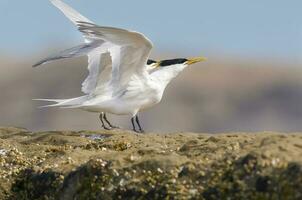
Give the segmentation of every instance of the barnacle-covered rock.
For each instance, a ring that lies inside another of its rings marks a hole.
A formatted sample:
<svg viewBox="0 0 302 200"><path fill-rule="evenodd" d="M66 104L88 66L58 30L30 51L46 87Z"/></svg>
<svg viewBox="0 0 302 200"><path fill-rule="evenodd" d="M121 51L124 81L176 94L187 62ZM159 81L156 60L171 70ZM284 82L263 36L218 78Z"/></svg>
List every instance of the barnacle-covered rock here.
<svg viewBox="0 0 302 200"><path fill-rule="evenodd" d="M35 133L19 128L9 128L2 127L0 131L0 199L65 199L187 199L302 199L302 133L286 134L265 132L257 133L202 134L186 133L164 134L136 134L132 132L120 130L106 131L58 131Z"/></svg>

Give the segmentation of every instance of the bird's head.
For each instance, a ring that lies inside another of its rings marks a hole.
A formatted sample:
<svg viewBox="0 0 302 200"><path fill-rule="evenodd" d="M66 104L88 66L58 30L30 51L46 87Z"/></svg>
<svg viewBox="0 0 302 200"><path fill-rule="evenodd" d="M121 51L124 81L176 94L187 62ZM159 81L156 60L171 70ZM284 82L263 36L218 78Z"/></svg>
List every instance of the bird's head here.
<svg viewBox="0 0 302 200"><path fill-rule="evenodd" d="M177 68L178 67L183 68L196 63L205 61L208 60L204 57L195 57L193 58L181 58L165 60L158 61L152 60L148 60L147 65L148 70L152 71L154 70L161 69L169 67L173 68L173 67Z"/></svg>
<svg viewBox="0 0 302 200"><path fill-rule="evenodd" d="M180 58L167 60L163 60L159 62L158 63L158 67L164 67L173 66L182 65L187 66L200 62L208 60L204 57L195 57L193 58Z"/></svg>

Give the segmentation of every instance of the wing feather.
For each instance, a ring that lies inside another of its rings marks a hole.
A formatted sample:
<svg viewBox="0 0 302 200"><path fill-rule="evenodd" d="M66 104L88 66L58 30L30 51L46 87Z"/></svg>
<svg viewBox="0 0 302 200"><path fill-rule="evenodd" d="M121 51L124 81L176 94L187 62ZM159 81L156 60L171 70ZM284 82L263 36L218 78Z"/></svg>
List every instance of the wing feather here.
<svg viewBox="0 0 302 200"><path fill-rule="evenodd" d="M113 95L117 95L122 92L130 80L133 75L138 75L142 78L146 78L147 71L146 70L146 63L153 45L150 40L140 33L117 28L99 26L92 23L82 22L78 22L78 26L80 31L85 34L91 37L97 38L106 41L114 46L108 49L112 58L112 77L110 83L110 85L113 91Z"/></svg>
<svg viewBox="0 0 302 200"><path fill-rule="evenodd" d="M153 46L152 42L145 36L142 33L131 31L124 29L112 27L99 26L95 24L81 21L78 21L77 24L79 31L85 34L110 42L116 45L123 46L123 45L140 46L138 47L144 46L148 47L151 49Z"/></svg>
<svg viewBox="0 0 302 200"><path fill-rule="evenodd" d="M94 92L97 86L105 85L109 78L107 77L108 73L105 75L101 75L107 67L110 71L111 69L111 60L110 55L108 51L108 44L104 44L100 46L100 47L95 49L88 54L88 66L89 74L85 80L82 84L82 92L87 93L85 94L90 94ZM101 76L102 81L98 79L100 79Z"/></svg>
<svg viewBox="0 0 302 200"><path fill-rule="evenodd" d="M106 91L112 91L110 95L117 95L124 90L131 79L131 77L137 77L141 80L146 78L148 74L146 67L148 57L153 46L151 42L147 37L140 33L119 28L99 26L94 23L60 0L50 0L57 8L61 10L66 17L70 19L73 24L75 24L82 33L86 43L93 45L98 44L92 48L86 48L84 52L81 45L75 49L66 50L57 55L46 60L43 63L50 61L68 57L74 57L85 54L88 55L88 65L89 75L82 84L82 91L87 94L100 94Z"/></svg>
<svg viewBox="0 0 302 200"><path fill-rule="evenodd" d="M78 21L82 21L88 23L92 23L92 21L82 15L74 9L72 8L68 5L63 2L64 1L58 0L50 0L52 4L58 8L58 9L62 11L65 16L70 19L70 21L76 25Z"/></svg>
<svg viewBox="0 0 302 200"><path fill-rule="evenodd" d="M92 21L82 15L77 11L62 1L60 0L50 0L50 2L60 10L74 25L78 26L78 21L82 21L88 23L92 23ZM84 39L85 37L85 42L89 43L92 38L89 38L89 36L85 34L83 34Z"/></svg>
<svg viewBox="0 0 302 200"><path fill-rule="evenodd" d="M79 45L75 47L70 48L66 50L64 50L58 53L44 59L33 65L33 67L37 67L54 61L63 59L72 58L83 56L85 56L91 52L93 50L101 45L102 45L103 41L95 41L92 43L87 43Z"/></svg>

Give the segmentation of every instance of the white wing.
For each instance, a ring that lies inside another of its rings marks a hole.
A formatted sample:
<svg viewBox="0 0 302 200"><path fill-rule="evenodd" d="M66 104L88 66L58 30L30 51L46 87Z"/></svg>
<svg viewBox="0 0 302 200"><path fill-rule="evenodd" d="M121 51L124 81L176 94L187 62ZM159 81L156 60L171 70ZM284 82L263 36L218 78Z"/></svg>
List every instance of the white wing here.
<svg viewBox="0 0 302 200"><path fill-rule="evenodd" d="M77 26L77 22L80 21L82 21L92 23L92 21L85 17L75 10L63 2L64 1L58 0L50 0L52 4L58 8L73 24ZM90 38L83 35L83 38L84 36L86 42L89 42L90 40Z"/></svg>
<svg viewBox="0 0 302 200"><path fill-rule="evenodd" d="M104 53L106 54L102 54L102 56L101 60L102 64L100 65L104 66L99 74L97 81L96 87L94 91L95 94L95 91L102 91L102 94L110 94L110 91L109 84L112 77L112 63L110 53Z"/></svg>
<svg viewBox="0 0 302 200"><path fill-rule="evenodd" d="M112 67L111 58L109 53L104 53L97 50L96 50L88 54L88 60L89 64L88 66L89 74L85 80L82 84L82 92L89 94L95 91L95 90L97 86L101 88L106 88L106 83L110 80L111 76Z"/></svg>
<svg viewBox="0 0 302 200"><path fill-rule="evenodd" d="M37 63L38 64L32 65L35 67L57 60L61 59L77 57L85 55L89 56L88 57L88 66L89 74L85 80L82 84L82 90L84 93L89 94L94 91L98 83L101 85L107 85L105 80L109 81L111 74L106 73L109 78L104 75L100 76L100 75L107 67L106 71L111 70L111 58L110 60L110 64L108 64L108 53L108 49L111 45L102 40L98 38L91 37L83 32L83 36L85 40L85 44L82 44L72 48L62 51ZM60 0L50 0L52 4L58 8L71 22L77 26L79 21L87 23L91 23L93 22L83 16L75 10ZM104 80L99 81L99 76ZM101 59L105 59L104 61Z"/></svg>
<svg viewBox="0 0 302 200"><path fill-rule="evenodd" d="M83 34L83 36L87 45L83 45L64 51L60 54L45 60L37 64L43 64L57 59L81 56L83 54L88 55L89 66L88 64L89 75L83 83L82 86L82 91L87 94L95 93L96 94L100 94L110 87L114 94L117 94L125 88L133 75L143 78L148 74L145 67L152 47L152 44L143 34L122 29L110 27L104 27L93 24L90 20L83 16L60 0L50 0L54 5L62 11L64 15L72 21L76 25ZM111 60L108 56L107 52L110 52ZM113 61L111 65L109 60Z"/></svg>
<svg viewBox="0 0 302 200"><path fill-rule="evenodd" d="M44 59L33 65L33 67L37 67L54 61L63 59L79 57L88 55L90 52L97 48L105 42L102 41L96 41L92 43L87 43L76 46L60 52Z"/></svg>
<svg viewBox="0 0 302 200"><path fill-rule="evenodd" d="M85 22L78 22L79 30L85 34L91 37L96 38L103 40L107 43L111 44L108 49L110 53L112 61L112 77L110 81L110 86L113 91L113 95L116 95L125 88L133 75L136 75L144 79L147 73L146 69L146 65L150 52L152 48L152 44L143 34L122 29L115 28L111 27L106 27L98 26L94 24ZM101 91L95 91L98 93Z"/></svg>

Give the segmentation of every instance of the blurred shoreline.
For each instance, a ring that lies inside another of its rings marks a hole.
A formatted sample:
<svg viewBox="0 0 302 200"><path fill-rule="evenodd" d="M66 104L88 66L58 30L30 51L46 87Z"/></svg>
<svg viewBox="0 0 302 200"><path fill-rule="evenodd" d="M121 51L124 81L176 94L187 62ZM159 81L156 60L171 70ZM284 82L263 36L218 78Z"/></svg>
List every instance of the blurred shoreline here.
<svg viewBox="0 0 302 200"><path fill-rule="evenodd" d="M280 131L293 132L302 130L302 106L300 106L302 98L302 84L300 64L272 59L258 59L238 58L223 56L215 56L209 55L209 61L188 68L169 85L161 103L153 108L141 113L142 121L147 130L162 132L188 131L193 132L205 132L258 131ZM0 99L0 126L16 125L35 131L69 129L75 130L94 129L101 129L97 115L78 110L54 109L38 109L43 104L31 100L37 98L69 98L81 95L80 88L81 83L87 74L87 62L85 57L57 62L35 69L30 66L44 56L35 56L23 60L14 56L0 56L1 60L0 88L2 92ZM125 128L130 128L129 116L109 116L115 123ZM156 54L152 58L169 58L178 57L175 52L168 54Z"/></svg>

